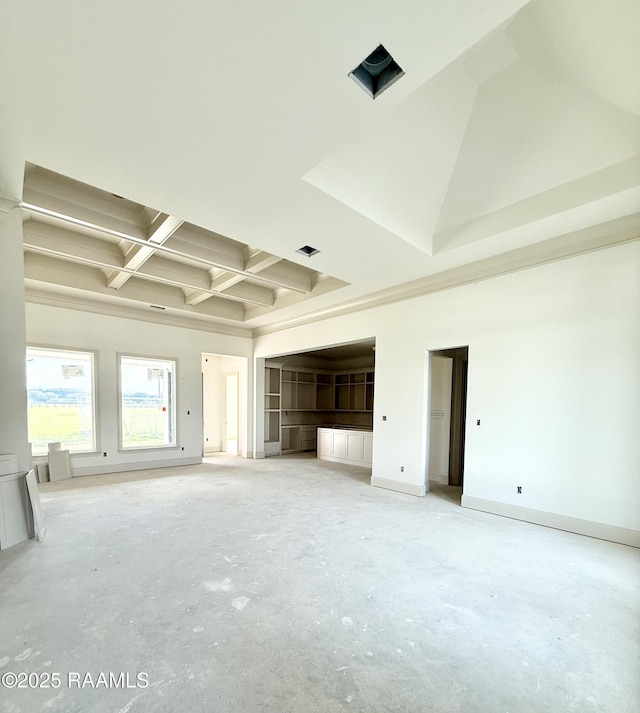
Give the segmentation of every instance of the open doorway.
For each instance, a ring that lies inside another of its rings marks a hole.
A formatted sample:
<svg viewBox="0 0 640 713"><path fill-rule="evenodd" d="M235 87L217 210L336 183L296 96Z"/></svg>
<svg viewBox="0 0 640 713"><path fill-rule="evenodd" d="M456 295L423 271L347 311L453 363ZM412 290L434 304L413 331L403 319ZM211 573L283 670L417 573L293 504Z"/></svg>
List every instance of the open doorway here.
<svg viewBox="0 0 640 713"><path fill-rule="evenodd" d="M210 354L202 354L202 372L203 454L205 458L221 453L229 455L247 457L246 403L247 399L247 358Z"/></svg>
<svg viewBox="0 0 640 713"><path fill-rule="evenodd" d="M464 479L464 458L468 361L468 346L430 352L430 382L429 457L429 482L463 487Z"/></svg>

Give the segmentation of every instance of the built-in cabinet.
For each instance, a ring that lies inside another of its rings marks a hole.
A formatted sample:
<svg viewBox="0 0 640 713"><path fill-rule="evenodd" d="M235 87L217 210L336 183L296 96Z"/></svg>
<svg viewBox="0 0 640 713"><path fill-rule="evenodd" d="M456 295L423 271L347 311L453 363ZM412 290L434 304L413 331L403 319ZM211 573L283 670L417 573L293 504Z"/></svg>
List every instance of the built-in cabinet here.
<svg viewBox="0 0 640 713"><path fill-rule="evenodd" d="M274 455L280 453L281 449L281 368L277 366L267 366L265 369L265 399L264 422L264 439L265 455Z"/></svg>
<svg viewBox="0 0 640 713"><path fill-rule="evenodd" d="M317 456L321 459L361 466L370 467L372 463L373 443L373 432L354 429L326 428L318 428L318 441Z"/></svg>
<svg viewBox="0 0 640 713"><path fill-rule="evenodd" d="M316 449L316 425L282 425L282 453L291 452L312 450Z"/></svg>
<svg viewBox="0 0 640 713"><path fill-rule="evenodd" d="M366 414L373 411L374 370L344 371L333 372L309 369L291 368L268 361L265 370L265 456L302 451L315 450L317 446L316 431L319 426L332 425L336 419L336 412L340 413L339 419L345 418L345 414L351 413L355 419L361 418L367 420Z"/></svg>

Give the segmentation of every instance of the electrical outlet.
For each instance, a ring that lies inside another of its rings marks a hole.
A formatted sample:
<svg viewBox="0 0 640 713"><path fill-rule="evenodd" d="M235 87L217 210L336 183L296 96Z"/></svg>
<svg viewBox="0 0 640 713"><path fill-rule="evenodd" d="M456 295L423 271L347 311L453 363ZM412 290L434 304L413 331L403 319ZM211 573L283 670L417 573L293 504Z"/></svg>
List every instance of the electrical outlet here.
<svg viewBox="0 0 640 713"><path fill-rule="evenodd" d="M481 424L481 423L480 419L477 419L477 426L480 426Z"/></svg>
<svg viewBox="0 0 640 713"><path fill-rule="evenodd" d="M387 420L387 416L385 415L383 415L382 418L383 421L386 421Z"/></svg>
<svg viewBox="0 0 640 713"><path fill-rule="evenodd" d="M401 466L400 468L400 472L404 472L404 466Z"/></svg>
<svg viewBox="0 0 640 713"><path fill-rule="evenodd" d="M517 486L517 493L520 494L522 493L522 486Z"/></svg>
<svg viewBox="0 0 640 713"><path fill-rule="evenodd" d="M103 457L107 457L107 452L103 452Z"/></svg>

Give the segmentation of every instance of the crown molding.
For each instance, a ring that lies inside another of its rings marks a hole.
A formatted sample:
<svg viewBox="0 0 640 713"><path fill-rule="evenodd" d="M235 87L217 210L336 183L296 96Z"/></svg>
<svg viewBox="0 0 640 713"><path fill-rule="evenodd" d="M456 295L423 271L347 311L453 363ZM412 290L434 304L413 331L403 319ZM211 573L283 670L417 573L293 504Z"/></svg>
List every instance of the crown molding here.
<svg viewBox="0 0 640 713"><path fill-rule="evenodd" d="M274 333L359 311L366 310L497 277L592 252L640 240L640 213L630 216L507 252L386 289L296 318L255 328L251 331L254 337Z"/></svg>
<svg viewBox="0 0 640 713"><path fill-rule="evenodd" d="M217 322L165 313L157 314L133 307L108 303L27 287L25 293L26 302L70 309L231 336L250 338L278 332L348 314L411 299L504 275L635 241L640 239L640 213L631 216L521 248L379 291L298 317L253 328L242 328Z"/></svg>
<svg viewBox="0 0 640 713"><path fill-rule="evenodd" d="M163 312L162 314L150 313L144 310L120 305L103 303L98 301L50 292L27 287L25 291L25 301L29 303L87 312L163 325L250 339L252 335L250 330L214 322L183 317Z"/></svg>
<svg viewBox="0 0 640 713"><path fill-rule="evenodd" d="M8 213L17 208L21 206L21 201L17 199L13 199L0 194L0 213Z"/></svg>

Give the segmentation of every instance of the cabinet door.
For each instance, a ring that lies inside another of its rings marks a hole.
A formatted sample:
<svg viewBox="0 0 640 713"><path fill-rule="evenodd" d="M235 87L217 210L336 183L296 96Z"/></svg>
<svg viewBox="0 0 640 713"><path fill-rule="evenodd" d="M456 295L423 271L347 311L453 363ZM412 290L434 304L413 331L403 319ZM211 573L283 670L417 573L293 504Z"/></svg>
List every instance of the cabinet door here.
<svg viewBox="0 0 640 713"><path fill-rule="evenodd" d="M363 435L358 433L347 434L347 456L348 460L359 461L363 460Z"/></svg>
<svg viewBox="0 0 640 713"><path fill-rule="evenodd" d="M372 464L373 434L363 434L363 460L366 464L370 465Z"/></svg>
<svg viewBox="0 0 640 713"><path fill-rule="evenodd" d="M334 433L333 444L333 451L332 455L338 458L347 458L347 453L348 449L347 444L347 434L343 433Z"/></svg>
<svg viewBox="0 0 640 713"><path fill-rule="evenodd" d="M331 456L333 455L333 433L322 430L318 430L318 455Z"/></svg>

